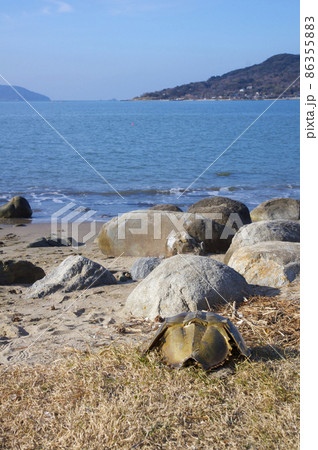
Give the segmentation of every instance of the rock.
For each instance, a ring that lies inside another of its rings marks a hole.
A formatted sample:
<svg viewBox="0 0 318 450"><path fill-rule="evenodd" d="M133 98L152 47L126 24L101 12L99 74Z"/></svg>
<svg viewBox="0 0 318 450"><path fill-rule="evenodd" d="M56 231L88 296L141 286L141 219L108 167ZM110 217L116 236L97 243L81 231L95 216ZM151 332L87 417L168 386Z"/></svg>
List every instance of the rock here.
<svg viewBox="0 0 318 450"><path fill-rule="evenodd" d="M52 239L49 237L44 237L40 238L35 240L36 241L30 242L27 246L27 248L35 248L40 247L38 248L47 247L57 247L70 246L71 244L69 240L70 239L69 237L67 242L61 240L60 238L56 239Z"/></svg>
<svg viewBox="0 0 318 450"><path fill-rule="evenodd" d="M152 257L144 257L136 260L133 265L131 269L131 276L133 280L137 281L145 278L162 262L162 258Z"/></svg>
<svg viewBox="0 0 318 450"><path fill-rule="evenodd" d="M191 253L199 255L205 254L205 248L203 240L201 242L190 236L186 231L178 232L178 233L173 230L168 237L166 243L166 251L165 253L167 257L173 256L178 254L182 254Z"/></svg>
<svg viewBox="0 0 318 450"><path fill-rule="evenodd" d="M42 268L39 267L28 261L20 260L5 260L0 262L0 285L8 285L20 283L25 284L31 284L45 276L45 273Z"/></svg>
<svg viewBox="0 0 318 450"><path fill-rule="evenodd" d="M83 243L76 242L72 237L68 237L64 239L59 238L47 237L43 237L41 238L34 240L36 241L30 242L27 246L27 248L36 248L53 247L57 247L74 246L78 247L84 245Z"/></svg>
<svg viewBox="0 0 318 450"><path fill-rule="evenodd" d="M8 202L0 207L0 218L30 218L32 215L32 210L28 201L23 197L19 196L15 196Z"/></svg>
<svg viewBox="0 0 318 450"><path fill-rule="evenodd" d="M244 296L250 295L250 289L244 278L234 270L220 262L208 257L192 255L177 255L165 260L148 275L134 290L128 297L124 308L126 312L138 317L148 318L152 320L158 316L166 317L188 311L207 310L210 306L214 310L218 305L235 301L240 304Z"/></svg>
<svg viewBox="0 0 318 450"><path fill-rule="evenodd" d="M243 226L235 235L229 248L225 256L224 262L227 264L234 252L239 248L255 244L259 242L270 241L277 241L300 242L300 225L298 221L284 220L271 220L269 221L263 221L257 222Z"/></svg>
<svg viewBox="0 0 318 450"><path fill-rule="evenodd" d="M231 244L234 232L231 228L228 228L210 219L203 217L199 214L194 215L190 215L195 217L195 220L186 220L184 223L184 230L198 242L202 242L204 245L204 249L206 253L225 253Z"/></svg>
<svg viewBox="0 0 318 450"><path fill-rule="evenodd" d="M240 248L233 253L229 261L228 265L244 276L248 283L263 286L278 288L287 284L294 280L299 275L300 265L300 244L293 242L268 241L258 243L253 245Z"/></svg>
<svg viewBox="0 0 318 450"><path fill-rule="evenodd" d="M57 291L65 292L65 293L92 287L112 284L116 284L116 279L109 271L99 264L79 255L71 256L67 258L56 268L42 279L33 284L29 289L27 294L27 298L40 298L44 296L49 295Z"/></svg>
<svg viewBox="0 0 318 450"><path fill-rule="evenodd" d="M259 205L251 211L251 217L254 223L256 221L269 220L281 219L292 220L300 220L300 201L295 199L287 198L275 198L264 202Z"/></svg>
<svg viewBox="0 0 318 450"><path fill-rule="evenodd" d="M167 239L172 231L179 232L186 232L192 237L200 242L204 242L206 251L213 252L226 251L231 242L232 236L227 236L227 231L225 227L212 221L198 214L194 214L174 212L144 210L126 213L119 217L116 217L103 225L98 238L99 247L103 253L109 256L119 256L123 254L126 256L140 256L144 257L149 256L161 257L165 255L167 251Z"/></svg>
<svg viewBox="0 0 318 450"><path fill-rule="evenodd" d="M249 211L246 205L238 201L236 201L226 197L215 196L200 200L188 208L188 213L198 213L219 223L231 227L236 231L243 225L251 223L251 219Z"/></svg>
<svg viewBox="0 0 318 450"><path fill-rule="evenodd" d="M170 204L158 204L154 206L148 209L151 210L168 211L181 212L183 211L178 207L176 205Z"/></svg>

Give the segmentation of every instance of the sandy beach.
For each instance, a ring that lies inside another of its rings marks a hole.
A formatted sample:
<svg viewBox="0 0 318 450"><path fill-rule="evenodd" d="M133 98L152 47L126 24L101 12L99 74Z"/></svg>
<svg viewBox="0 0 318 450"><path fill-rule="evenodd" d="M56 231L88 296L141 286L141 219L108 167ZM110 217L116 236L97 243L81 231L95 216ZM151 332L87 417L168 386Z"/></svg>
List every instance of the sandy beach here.
<svg viewBox="0 0 318 450"><path fill-rule="evenodd" d="M152 336L159 325L158 323L127 316L123 311L126 299L139 282L129 280L118 284L92 288L67 294L57 293L37 299L26 299L26 292L29 285L0 286L0 364L4 365L46 363L63 358L65 351L78 350L88 350L95 352L108 345L126 343L139 345ZM102 265L116 275L129 272L136 258L123 256L116 258L103 255L94 239L78 247L61 247L27 248L28 244L41 237L50 236L50 224L29 223L20 220L13 223L2 223L0 227L1 257L5 259L16 259L29 261L43 269L46 275L70 255L80 254ZM285 298L296 302L299 298L299 282L294 282L280 290L269 288L255 287L255 295L271 296L275 294L277 298ZM223 261L224 255L218 254L210 257ZM88 225L82 224L81 232L86 233ZM227 315L226 307L220 312ZM239 309L244 311L244 305Z"/></svg>
<svg viewBox="0 0 318 450"><path fill-rule="evenodd" d="M126 298L135 286L135 282L127 282L65 294L57 293L42 299L26 299L25 295L28 285L0 286L0 302L1 308L0 325L1 345L0 364L17 363L22 360L29 364L36 362L46 362L58 359L60 351L66 348L84 350L88 348L99 348L112 342L135 341L141 341L153 325L136 321L132 322L123 317L121 311ZM37 238L50 235L50 224L30 224L22 227L11 224L0 224L1 256L6 259L20 259L29 261L41 267L47 273L57 266L68 256L79 253L103 265L115 274L129 270L136 258L106 258L100 251L95 243L91 242L76 249L69 247L35 248L27 248L28 244ZM128 333L121 333L117 331L125 324Z"/></svg>

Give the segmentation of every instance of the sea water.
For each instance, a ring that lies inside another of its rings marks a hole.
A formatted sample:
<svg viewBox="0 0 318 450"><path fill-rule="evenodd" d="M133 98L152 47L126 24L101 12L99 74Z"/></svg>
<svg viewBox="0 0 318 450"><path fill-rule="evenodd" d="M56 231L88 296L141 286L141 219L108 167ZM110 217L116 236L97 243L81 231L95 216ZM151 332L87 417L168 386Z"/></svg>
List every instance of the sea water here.
<svg viewBox="0 0 318 450"><path fill-rule="evenodd" d="M299 100L263 101L158 101L149 102L127 101L76 101L33 102L31 107L23 102L0 102L0 155L1 161L0 202L5 202L15 195L23 195L28 199L34 212L34 221L49 221L51 216L71 203L85 211L91 211L93 219L101 221L127 211L147 208L159 203L173 203L186 210L188 206L205 197L219 195L242 201L251 209L264 200L277 197L299 198Z"/></svg>

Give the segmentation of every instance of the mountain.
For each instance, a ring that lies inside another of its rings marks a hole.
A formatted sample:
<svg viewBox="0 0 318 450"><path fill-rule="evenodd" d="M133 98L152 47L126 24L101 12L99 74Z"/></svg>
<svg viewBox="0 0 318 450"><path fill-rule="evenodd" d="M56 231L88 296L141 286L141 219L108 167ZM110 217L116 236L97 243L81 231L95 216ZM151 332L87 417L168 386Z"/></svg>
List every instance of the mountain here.
<svg viewBox="0 0 318 450"><path fill-rule="evenodd" d="M300 56L291 54L279 54L271 57L262 63L229 72L221 76L213 76L206 81L198 82L194 82L187 84L154 92L146 93L138 97L136 97L132 100L194 100L213 99L217 100L228 99L234 100L253 99L267 99L276 98L281 95L288 86L296 80L300 73ZM300 80L298 79L280 98L296 98L300 96Z"/></svg>
<svg viewBox="0 0 318 450"><path fill-rule="evenodd" d="M50 98L41 94L33 92L29 90L22 87L16 86L12 86L28 101L50 101ZM6 85L0 85L0 101L23 101L23 100L10 86Z"/></svg>

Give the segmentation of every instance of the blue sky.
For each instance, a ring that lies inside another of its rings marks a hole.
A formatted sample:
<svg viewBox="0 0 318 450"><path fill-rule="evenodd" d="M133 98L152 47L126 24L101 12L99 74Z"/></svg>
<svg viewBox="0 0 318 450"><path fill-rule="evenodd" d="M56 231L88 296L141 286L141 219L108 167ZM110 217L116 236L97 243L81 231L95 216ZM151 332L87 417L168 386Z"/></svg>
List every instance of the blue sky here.
<svg viewBox="0 0 318 450"><path fill-rule="evenodd" d="M0 72L9 82L47 95L53 99L94 100L115 98L122 99L132 98L143 93L190 82L205 80L213 75L220 75L231 70L258 63L277 53L299 53L299 2L293 0L78 0L0 0L0 49L1 59Z"/></svg>

